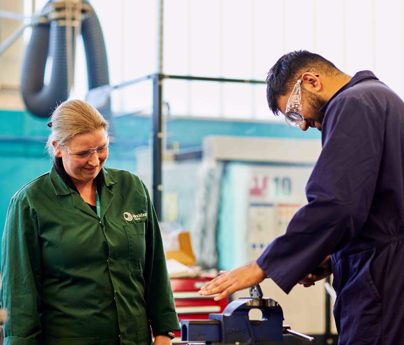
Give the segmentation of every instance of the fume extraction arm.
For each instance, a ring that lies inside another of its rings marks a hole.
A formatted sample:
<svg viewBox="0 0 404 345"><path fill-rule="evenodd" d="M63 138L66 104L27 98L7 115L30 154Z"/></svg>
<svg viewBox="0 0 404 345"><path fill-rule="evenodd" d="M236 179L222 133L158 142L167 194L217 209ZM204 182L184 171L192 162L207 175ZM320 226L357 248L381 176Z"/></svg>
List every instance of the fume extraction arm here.
<svg viewBox="0 0 404 345"><path fill-rule="evenodd" d="M101 27L93 6L86 0L51 0L46 3L38 15L34 16L31 24L32 28L32 33L23 58L21 78L21 89L22 97L26 107L33 115L44 118L49 117L54 108L59 104L69 98L70 91L73 85L74 73L76 40L78 36L82 37L85 52L89 90L109 84L109 77L108 64L105 44Z"/></svg>

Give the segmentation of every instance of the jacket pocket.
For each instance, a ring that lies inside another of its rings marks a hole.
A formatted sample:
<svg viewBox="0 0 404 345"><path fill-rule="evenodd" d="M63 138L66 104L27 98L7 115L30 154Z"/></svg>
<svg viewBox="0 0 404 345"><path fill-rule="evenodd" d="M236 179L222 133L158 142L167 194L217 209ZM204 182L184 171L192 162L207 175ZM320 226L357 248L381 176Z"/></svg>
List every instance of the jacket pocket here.
<svg viewBox="0 0 404 345"><path fill-rule="evenodd" d="M136 264L137 268L139 261L143 264L145 260L146 245L145 234L146 224L143 220L142 222L134 222L127 224L125 224L124 228L128 241L128 256L129 260L132 264Z"/></svg>

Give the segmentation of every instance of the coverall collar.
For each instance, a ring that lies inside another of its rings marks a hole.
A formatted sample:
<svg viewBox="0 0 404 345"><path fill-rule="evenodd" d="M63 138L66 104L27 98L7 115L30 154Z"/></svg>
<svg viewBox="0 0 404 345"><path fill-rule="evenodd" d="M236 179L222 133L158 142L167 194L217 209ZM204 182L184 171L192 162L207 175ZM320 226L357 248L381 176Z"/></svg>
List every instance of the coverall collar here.
<svg viewBox="0 0 404 345"><path fill-rule="evenodd" d="M373 72L366 70L362 71L360 71L355 74L350 81L346 84L340 89L321 107L320 111L321 111L324 115L326 111L328 106L332 101L335 97L347 89L357 84L362 82L362 81L371 79L378 80L378 79L374 74Z"/></svg>

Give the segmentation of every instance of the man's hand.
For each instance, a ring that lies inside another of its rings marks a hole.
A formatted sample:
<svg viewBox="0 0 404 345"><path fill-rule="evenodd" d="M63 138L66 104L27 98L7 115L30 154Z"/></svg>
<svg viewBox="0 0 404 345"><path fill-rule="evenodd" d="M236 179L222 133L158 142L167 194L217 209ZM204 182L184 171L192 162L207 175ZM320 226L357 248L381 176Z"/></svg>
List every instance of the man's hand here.
<svg viewBox="0 0 404 345"><path fill-rule="evenodd" d="M299 280L299 284L301 284L305 287L309 287L315 285L315 282L323 279L331 274L331 257L327 256L315 270L314 272L310 273L306 276L300 281Z"/></svg>
<svg viewBox="0 0 404 345"><path fill-rule="evenodd" d="M263 281L266 277L265 272L254 262L249 264L227 272L222 273L211 281L206 284L200 289L199 294L204 296L215 295L214 300L220 300L227 297L237 291L246 288L256 285Z"/></svg>

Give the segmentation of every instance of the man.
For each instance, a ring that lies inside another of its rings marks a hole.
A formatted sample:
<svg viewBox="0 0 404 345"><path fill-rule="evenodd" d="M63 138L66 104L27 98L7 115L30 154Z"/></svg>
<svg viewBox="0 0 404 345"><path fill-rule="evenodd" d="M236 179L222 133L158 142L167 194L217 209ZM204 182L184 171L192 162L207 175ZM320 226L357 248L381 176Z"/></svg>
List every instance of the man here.
<svg viewBox="0 0 404 345"><path fill-rule="evenodd" d="M404 258L404 106L402 100L370 71L360 71L352 77L342 72L321 56L305 51L297 51L282 56L269 72L267 79L267 98L270 109L275 113L282 112L290 123L304 130L314 127L322 131L322 151L306 187L307 204L296 213L290 222L284 235L271 242L257 261L222 274L201 289L201 295L217 294L216 299L224 298L236 291L259 283L266 278L271 278L287 293L299 282L308 287L332 272L334 276L333 284L337 294L334 310L341 345L359 344L364 345L393 345L404 344L404 309L401 304L404 299L404 276L402 269Z"/></svg>

